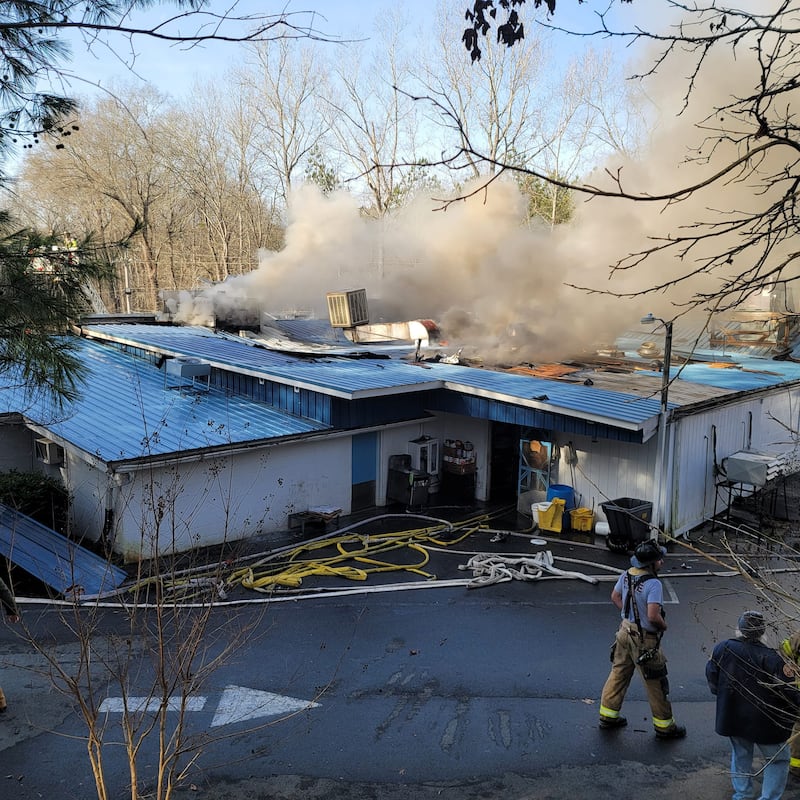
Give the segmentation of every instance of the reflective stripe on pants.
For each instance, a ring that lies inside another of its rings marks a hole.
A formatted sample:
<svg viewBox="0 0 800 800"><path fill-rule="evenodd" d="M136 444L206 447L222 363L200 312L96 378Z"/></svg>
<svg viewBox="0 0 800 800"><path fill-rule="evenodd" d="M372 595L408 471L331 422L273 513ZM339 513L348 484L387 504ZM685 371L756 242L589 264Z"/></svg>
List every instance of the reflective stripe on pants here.
<svg viewBox="0 0 800 800"><path fill-rule="evenodd" d="M658 642L657 635L645 632L643 642L634 625L624 620L616 634L614 656L610 673L603 688L600 703L600 717L617 718L637 665L643 680L646 690L654 725L657 730L664 730L675 724L671 704L667 697L668 687L665 677L646 678L642 666L635 663L643 648L654 648ZM654 658L647 662L647 669L656 671L661 667L666 677L666 658L659 648Z"/></svg>

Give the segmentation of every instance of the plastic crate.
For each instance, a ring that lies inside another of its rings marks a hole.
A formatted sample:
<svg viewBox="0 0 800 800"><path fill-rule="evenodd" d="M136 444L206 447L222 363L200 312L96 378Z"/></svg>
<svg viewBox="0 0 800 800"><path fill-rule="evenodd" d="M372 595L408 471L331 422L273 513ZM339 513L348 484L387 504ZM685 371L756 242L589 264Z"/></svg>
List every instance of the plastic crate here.
<svg viewBox="0 0 800 800"><path fill-rule="evenodd" d="M649 538L653 504L639 499L623 497L601 504L609 525L610 532L608 537L617 542L626 542L631 548L640 542Z"/></svg>

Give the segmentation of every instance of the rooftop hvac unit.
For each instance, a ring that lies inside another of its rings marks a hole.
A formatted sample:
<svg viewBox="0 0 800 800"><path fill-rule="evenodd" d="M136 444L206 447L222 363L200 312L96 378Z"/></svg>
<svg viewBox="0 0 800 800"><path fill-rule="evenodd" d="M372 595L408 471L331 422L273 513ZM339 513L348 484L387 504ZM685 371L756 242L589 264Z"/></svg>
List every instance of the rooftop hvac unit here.
<svg viewBox="0 0 800 800"><path fill-rule="evenodd" d="M366 289L359 289L345 292L331 292L326 295L330 321L332 327L349 328L369 323Z"/></svg>
<svg viewBox="0 0 800 800"><path fill-rule="evenodd" d="M36 457L40 462L50 465L59 465L63 463L64 457L64 453L63 448L51 440L44 438L40 438L35 441Z"/></svg>
<svg viewBox="0 0 800 800"><path fill-rule="evenodd" d="M208 363L195 358L171 358L166 361L166 374L184 378L209 377L211 372L211 365Z"/></svg>

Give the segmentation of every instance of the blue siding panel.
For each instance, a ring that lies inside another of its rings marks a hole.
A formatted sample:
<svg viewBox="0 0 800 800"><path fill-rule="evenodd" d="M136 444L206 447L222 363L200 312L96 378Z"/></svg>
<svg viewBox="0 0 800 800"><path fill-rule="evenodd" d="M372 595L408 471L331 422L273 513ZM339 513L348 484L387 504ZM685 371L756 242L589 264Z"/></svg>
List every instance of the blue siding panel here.
<svg viewBox="0 0 800 800"><path fill-rule="evenodd" d="M358 484L376 480L377 476L377 452L378 440L377 433L372 432L352 436L352 484Z"/></svg>
<svg viewBox="0 0 800 800"><path fill-rule="evenodd" d="M594 424L589 421L574 417L544 412L487 399L455 395L443 392L437 394L429 406L430 410L468 416L527 427L538 428L548 431L582 435L619 441L640 443L643 437L641 431L633 431L602 424Z"/></svg>

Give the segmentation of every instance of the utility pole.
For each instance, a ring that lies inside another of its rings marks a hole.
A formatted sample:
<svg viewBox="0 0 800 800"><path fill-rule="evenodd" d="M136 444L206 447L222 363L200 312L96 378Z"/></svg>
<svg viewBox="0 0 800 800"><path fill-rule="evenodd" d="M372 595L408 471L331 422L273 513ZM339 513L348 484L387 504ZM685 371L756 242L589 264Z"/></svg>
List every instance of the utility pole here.
<svg viewBox="0 0 800 800"><path fill-rule="evenodd" d="M658 430L658 451L655 472L655 490L656 498L654 506L653 523L655 527L651 538L658 538L658 531L663 531L666 523L666 514L663 508L665 495L663 485L666 475L665 455L666 447L666 435L668 408L668 397L670 382L670 373L673 330L673 321L666 321L649 314L641 319L641 324L651 324L658 321L665 327L665 339L662 368L662 374L659 423Z"/></svg>

